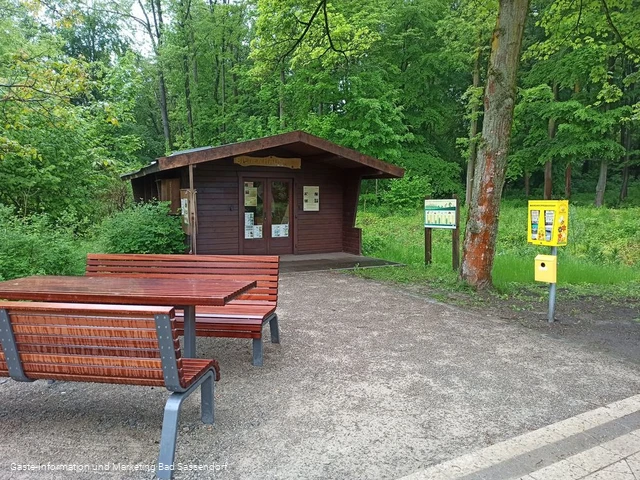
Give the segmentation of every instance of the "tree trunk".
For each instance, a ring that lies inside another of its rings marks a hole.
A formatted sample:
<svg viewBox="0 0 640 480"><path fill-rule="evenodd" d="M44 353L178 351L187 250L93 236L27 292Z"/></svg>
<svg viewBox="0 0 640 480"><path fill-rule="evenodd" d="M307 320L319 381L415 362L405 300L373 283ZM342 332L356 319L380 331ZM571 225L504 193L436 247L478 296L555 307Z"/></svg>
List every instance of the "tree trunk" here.
<svg viewBox="0 0 640 480"><path fill-rule="evenodd" d="M280 81L279 104L279 112L280 130L284 130L286 125L285 122L284 91L285 79L284 64L280 71Z"/></svg>
<svg viewBox="0 0 640 480"><path fill-rule="evenodd" d="M165 149L168 151L172 150L173 147L171 139L169 119L168 113L167 96L166 85L163 71L161 66L160 68L159 75L159 102L161 110L161 115L163 128L163 132L165 141Z"/></svg>
<svg viewBox="0 0 640 480"><path fill-rule="evenodd" d="M548 200L552 198L552 162L550 159L545 162L544 177L544 189L543 198Z"/></svg>
<svg viewBox="0 0 640 480"><path fill-rule="evenodd" d="M478 132L478 113L479 109L475 101L472 102L471 121L469 136L470 142L470 147L469 158L467 166L465 203L468 207L470 205L473 186L473 178L477 154L477 140L476 136ZM480 87L480 71L481 41L481 35L479 34L476 48L473 73L473 85L474 89Z"/></svg>
<svg viewBox="0 0 640 480"><path fill-rule="evenodd" d="M608 161L604 159L601 161L600 168L599 177L596 189L596 197L594 202L596 207L602 207L604 203L604 196L606 188L607 179Z"/></svg>
<svg viewBox="0 0 640 480"><path fill-rule="evenodd" d="M154 0L151 2L155 28L155 33L157 40L157 47L156 54L158 63L159 83L159 104L161 111L161 115L163 127L163 131L165 142L165 150L170 151L173 147L171 139L170 127L168 111L167 93L162 56L162 51L164 28L162 8L161 0Z"/></svg>
<svg viewBox="0 0 640 480"><path fill-rule="evenodd" d="M628 195L628 187L630 174L630 170L629 166L630 162L631 142L631 128L622 124L621 131L621 138L622 144L625 148L625 152L622 160L623 168L621 173L622 177L622 182L620 190L620 201L624 201Z"/></svg>
<svg viewBox="0 0 640 480"><path fill-rule="evenodd" d="M571 184L572 164L568 163L565 169L565 199L570 199L571 195Z"/></svg>
<svg viewBox="0 0 640 480"><path fill-rule="evenodd" d="M621 126L621 143L625 150L625 151L622 161L623 168L621 173L622 179L619 198L621 202L627 198L628 194L628 188L630 176L630 165L632 145L632 125L627 125L623 123ZM636 69L634 62L628 61L628 59L624 57L623 66L624 75L628 77L635 73ZM636 87L636 83L623 87L623 92L634 91ZM627 97L626 104L631 105L634 99L633 97Z"/></svg>
<svg viewBox="0 0 640 480"><path fill-rule="evenodd" d="M621 202L627 199L628 193L629 178L630 176L629 167L630 166L626 165L623 167L622 174L622 182L620 192L620 200Z"/></svg>
<svg viewBox="0 0 640 480"><path fill-rule="evenodd" d="M608 163L608 159L601 159L598 182L596 188L596 195L594 203L595 207L602 207L604 204L604 197L607 183ZM616 60L614 56L610 56L608 60L608 71L613 72L615 68ZM611 105L609 103L605 103L602 108L605 112L609 111ZM612 79L609 75L608 79L608 83L612 83Z"/></svg>
<svg viewBox="0 0 640 480"><path fill-rule="evenodd" d="M221 72L220 71L221 79L221 113L223 121L221 125L223 134L227 131L226 125L227 105L226 88L227 90L226 79L227 70L226 69L227 50L226 37L226 19L229 12L226 6L223 12L221 31L222 32L221 39L221 60L220 64ZM227 5L227 1L223 0L223 5Z"/></svg>
<svg viewBox="0 0 640 480"><path fill-rule="evenodd" d="M527 170L524 173L524 184L525 194L525 198L529 198L530 194L530 174Z"/></svg>
<svg viewBox="0 0 640 480"><path fill-rule="evenodd" d="M191 97L190 75L189 60L188 56L184 54L183 59L184 89L185 91L185 103L187 118L187 123L189 131L190 146L191 148L195 147L195 139L194 132L193 115Z"/></svg>
<svg viewBox="0 0 640 480"><path fill-rule="evenodd" d="M552 159L548 159L545 163L544 180L544 194L543 198L548 200L552 198L553 185L552 168ZM548 136L551 141L556 135L556 119L552 117L548 119ZM553 92L553 100L557 102L558 94L558 86L557 82L553 82L552 90Z"/></svg>
<svg viewBox="0 0 640 480"><path fill-rule="evenodd" d="M528 11L529 0L500 0L498 16L492 39L492 44L484 98L484 115L481 141L474 176L474 183L466 228L463 253L463 259L460 273L461 279L478 289L491 287L492 283L491 273L494 258L501 198L507 167L507 159L516 93L517 72L519 64L523 33Z"/></svg>
<svg viewBox="0 0 640 480"><path fill-rule="evenodd" d="M193 35L188 34L190 30L192 33L191 24L191 19L190 10L191 4L190 0L180 1L180 16L178 24L180 30L182 34L181 37L183 40L183 52L182 57L183 81L185 100L185 107L187 119L187 124L189 135L189 147L195 147L194 123L193 118L193 111L191 95L191 69L190 60L192 56L191 47L193 44Z"/></svg>

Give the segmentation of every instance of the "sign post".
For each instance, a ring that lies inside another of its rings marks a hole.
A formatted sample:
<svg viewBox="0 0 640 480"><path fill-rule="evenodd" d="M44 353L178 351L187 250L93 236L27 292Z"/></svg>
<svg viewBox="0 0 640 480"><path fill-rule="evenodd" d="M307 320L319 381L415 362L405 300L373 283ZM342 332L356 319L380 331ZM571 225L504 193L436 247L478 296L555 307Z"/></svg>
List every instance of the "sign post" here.
<svg viewBox="0 0 640 480"><path fill-rule="evenodd" d="M454 195L454 198L450 199L435 200L425 197L424 205L425 219L425 265L432 263L432 239L431 230L435 228L452 230L452 265L454 270L459 269L459 211L457 207L457 196Z"/></svg>

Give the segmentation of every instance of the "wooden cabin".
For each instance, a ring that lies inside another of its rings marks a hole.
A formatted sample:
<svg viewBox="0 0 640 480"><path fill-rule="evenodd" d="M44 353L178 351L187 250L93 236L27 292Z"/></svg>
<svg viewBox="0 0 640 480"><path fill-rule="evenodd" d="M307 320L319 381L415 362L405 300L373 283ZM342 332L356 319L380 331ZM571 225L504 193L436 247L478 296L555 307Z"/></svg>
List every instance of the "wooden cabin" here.
<svg viewBox="0 0 640 480"><path fill-rule="evenodd" d="M131 181L135 200L147 201L154 199L171 201L173 212L183 214L185 229L190 236L192 254L303 254L343 252L361 255L361 232L355 225L361 179L401 178L404 174L404 169L301 131L287 133L218 147L207 147L178 152L158 159L150 165L123 177Z"/></svg>

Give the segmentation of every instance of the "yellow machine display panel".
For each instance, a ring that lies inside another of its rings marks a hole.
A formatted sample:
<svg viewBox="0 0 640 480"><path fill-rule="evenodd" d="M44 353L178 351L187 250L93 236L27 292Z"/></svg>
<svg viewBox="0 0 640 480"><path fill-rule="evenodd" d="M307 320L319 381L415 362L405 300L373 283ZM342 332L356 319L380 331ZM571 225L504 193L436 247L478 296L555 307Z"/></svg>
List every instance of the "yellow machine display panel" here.
<svg viewBox="0 0 640 480"><path fill-rule="evenodd" d="M532 200L528 202L528 228L527 239L529 243L537 245L552 246L564 246L567 244L568 232L568 200Z"/></svg>

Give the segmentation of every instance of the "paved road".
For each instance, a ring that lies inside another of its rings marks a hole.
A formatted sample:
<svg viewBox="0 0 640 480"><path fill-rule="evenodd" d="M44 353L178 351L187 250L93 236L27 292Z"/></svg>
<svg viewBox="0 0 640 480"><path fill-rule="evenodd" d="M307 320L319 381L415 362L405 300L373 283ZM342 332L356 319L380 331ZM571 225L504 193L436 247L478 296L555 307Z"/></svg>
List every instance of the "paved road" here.
<svg viewBox="0 0 640 480"><path fill-rule="evenodd" d="M401 480L446 480L453 479L476 480L506 480L510 479L533 480L638 480L640 476L640 394L573 417L440 464L404 477Z"/></svg>

